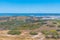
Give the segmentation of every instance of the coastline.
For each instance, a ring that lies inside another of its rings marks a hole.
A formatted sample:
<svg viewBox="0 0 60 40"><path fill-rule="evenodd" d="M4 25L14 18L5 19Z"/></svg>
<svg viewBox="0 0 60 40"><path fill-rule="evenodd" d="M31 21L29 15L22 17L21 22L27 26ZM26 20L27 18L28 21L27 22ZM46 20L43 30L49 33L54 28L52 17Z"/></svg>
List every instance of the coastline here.
<svg viewBox="0 0 60 40"><path fill-rule="evenodd" d="M60 16L60 13L0 13L0 16Z"/></svg>

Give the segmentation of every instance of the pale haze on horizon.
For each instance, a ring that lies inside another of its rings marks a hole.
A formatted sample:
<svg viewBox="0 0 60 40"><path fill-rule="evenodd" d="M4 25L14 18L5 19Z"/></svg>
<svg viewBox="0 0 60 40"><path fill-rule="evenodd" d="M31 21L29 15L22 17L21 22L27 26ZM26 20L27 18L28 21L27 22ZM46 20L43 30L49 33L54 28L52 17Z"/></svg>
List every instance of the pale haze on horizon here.
<svg viewBox="0 0 60 40"><path fill-rule="evenodd" d="M0 0L0 13L60 13L60 1L58 0Z"/></svg>

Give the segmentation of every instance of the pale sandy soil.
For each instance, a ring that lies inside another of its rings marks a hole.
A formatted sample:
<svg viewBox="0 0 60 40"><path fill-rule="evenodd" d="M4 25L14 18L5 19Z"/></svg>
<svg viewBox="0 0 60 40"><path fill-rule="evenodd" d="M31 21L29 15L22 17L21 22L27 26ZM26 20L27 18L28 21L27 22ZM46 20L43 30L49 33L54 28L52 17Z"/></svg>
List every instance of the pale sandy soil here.
<svg viewBox="0 0 60 40"><path fill-rule="evenodd" d="M9 35L7 34L8 30L2 30L4 31L0 31L0 40L43 40L44 39L44 35L43 37L41 33L39 33L39 34L34 36L30 35L29 34L27 31L21 31L23 32L19 35Z"/></svg>

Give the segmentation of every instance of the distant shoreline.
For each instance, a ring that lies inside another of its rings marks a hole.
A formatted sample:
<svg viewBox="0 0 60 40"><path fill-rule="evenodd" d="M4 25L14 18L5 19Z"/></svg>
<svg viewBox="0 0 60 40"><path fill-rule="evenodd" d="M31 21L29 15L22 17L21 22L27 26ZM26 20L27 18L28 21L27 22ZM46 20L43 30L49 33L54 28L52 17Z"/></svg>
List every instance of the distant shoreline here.
<svg viewBox="0 0 60 40"><path fill-rule="evenodd" d="M0 13L0 16L60 16L60 13Z"/></svg>

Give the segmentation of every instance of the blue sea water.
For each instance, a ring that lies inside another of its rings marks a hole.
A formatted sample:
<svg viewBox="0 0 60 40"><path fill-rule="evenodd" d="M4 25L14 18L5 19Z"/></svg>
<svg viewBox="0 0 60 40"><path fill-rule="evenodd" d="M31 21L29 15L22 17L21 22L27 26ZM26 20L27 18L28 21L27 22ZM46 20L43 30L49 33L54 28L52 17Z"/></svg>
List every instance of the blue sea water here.
<svg viewBox="0 0 60 40"><path fill-rule="evenodd" d="M60 16L60 13L0 13L0 16Z"/></svg>

